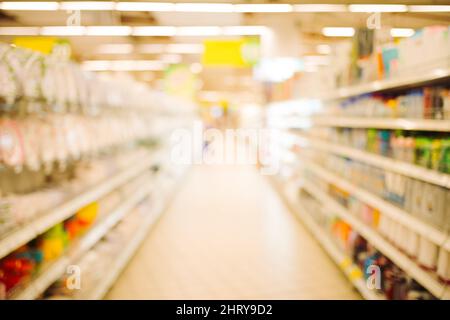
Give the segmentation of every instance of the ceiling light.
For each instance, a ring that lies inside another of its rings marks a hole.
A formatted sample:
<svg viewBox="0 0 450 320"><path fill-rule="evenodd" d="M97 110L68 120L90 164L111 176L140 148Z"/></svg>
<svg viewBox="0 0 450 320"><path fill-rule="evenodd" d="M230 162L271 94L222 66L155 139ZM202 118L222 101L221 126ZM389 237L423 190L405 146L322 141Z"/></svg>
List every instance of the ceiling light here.
<svg viewBox="0 0 450 320"><path fill-rule="evenodd" d="M142 11L157 12L161 12L174 11L175 7L175 4L171 3L161 2L120 2L116 4L116 10L121 11Z"/></svg>
<svg viewBox="0 0 450 320"><path fill-rule="evenodd" d="M81 36L85 34L85 27L79 26L45 26L40 29L40 35L49 36Z"/></svg>
<svg viewBox="0 0 450 320"><path fill-rule="evenodd" d="M294 5L293 8L295 12L346 12L347 10L347 6L345 5L322 4L300 4L298 5Z"/></svg>
<svg viewBox="0 0 450 320"><path fill-rule="evenodd" d="M144 26L142 27L134 27L133 30L132 35L135 36L174 36L176 33L176 27L168 26Z"/></svg>
<svg viewBox="0 0 450 320"><path fill-rule="evenodd" d="M88 61L83 61L82 66L85 70L96 71L144 71L151 70L149 71L164 70L165 64L160 61L156 60L92 60Z"/></svg>
<svg viewBox="0 0 450 320"><path fill-rule="evenodd" d="M178 27L177 31L177 35L180 36L217 36L221 34L222 32L221 28L217 26L192 26L188 27Z"/></svg>
<svg viewBox="0 0 450 320"><path fill-rule="evenodd" d="M187 54L200 54L202 53L204 48L202 44L198 44L192 43L194 44L184 43L176 43L172 44L168 44L166 48L166 51L170 53Z"/></svg>
<svg viewBox="0 0 450 320"><path fill-rule="evenodd" d="M115 2L105 1L70 1L66 2L66 1L60 3L60 10L84 10L88 11L101 10L114 10L115 6Z"/></svg>
<svg viewBox="0 0 450 320"><path fill-rule="evenodd" d="M60 5L56 2L33 2L29 1L31 2L4 2L0 3L0 9L5 10L19 10L40 11L51 11L58 10L59 6Z"/></svg>
<svg viewBox="0 0 450 320"><path fill-rule="evenodd" d="M270 30L268 27L262 26L230 26L228 27L224 27L223 30L224 35L235 36L251 36L262 35L266 33Z"/></svg>
<svg viewBox="0 0 450 320"><path fill-rule="evenodd" d="M415 32L414 29L408 28L392 28L390 31L390 33L392 37L409 37L413 36Z"/></svg>
<svg viewBox="0 0 450 320"><path fill-rule="evenodd" d="M405 12L409 9L406 5L394 4L351 4L353 5L349 5L349 11L352 12L365 12L369 13L374 12Z"/></svg>
<svg viewBox="0 0 450 320"><path fill-rule="evenodd" d="M137 51L140 53L147 54L157 54L165 52L165 45L161 44L142 44L137 47Z"/></svg>
<svg viewBox="0 0 450 320"><path fill-rule="evenodd" d="M450 12L450 5L412 5L408 6L409 11L414 12Z"/></svg>
<svg viewBox="0 0 450 320"><path fill-rule="evenodd" d="M160 60L165 63L170 64L179 64L182 60L182 59L181 55L177 54L167 54L160 56Z"/></svg>
<svg viewBox="0 0 450 320"><path fill-rule="evenodd" d="M99 46L96 48L95 53L100 54L129 54L133 52L135 47L131 44L121 43L123 44L103 44Z"/></svg>
<svg viewBox="0 0 450 320"><path fill-rule="evenodd" d="M294 11L292 5L288 4L235 4L234 7L236 12L252 12L273 13L290 12Z"/></svg>
<svg viewBox="0 0 450 320"><path fill-rule="evenodd" d="M0 35L5 36L29 36L38 35L39 33L39 28L37 27L0 27Z"/></svg>
<svg viewBox="0 0 450 320"><path fill-rule="evenodd" d="M175 11L184 12L205 12L216 13L214 12L222 13L233 12L234 8L233 4L227 3L179 3L175 4Z"/></svg>
<svg viewBox="0 0 450 320"><path fill-rule="evenodd" d="M331 47L329 45L325 44L319 44L321 45L317 45L316 50L319 54L327 55L331 53Z"/></svg>
<svg viewBox="0 0 450 320"><path fill-rule="evenodd" d="M89 26L91 27L86 27L86 35L91 36L127 36L131 34L132 28L129 26Z"/></svg>
<svg viewBox="0 0 450 320"><path fill-rule="evenodd" d="M353 36L355 32L354 28L350 27L326 27L322 29L322 33L324 36L333 37L351 37Z"/></svg>

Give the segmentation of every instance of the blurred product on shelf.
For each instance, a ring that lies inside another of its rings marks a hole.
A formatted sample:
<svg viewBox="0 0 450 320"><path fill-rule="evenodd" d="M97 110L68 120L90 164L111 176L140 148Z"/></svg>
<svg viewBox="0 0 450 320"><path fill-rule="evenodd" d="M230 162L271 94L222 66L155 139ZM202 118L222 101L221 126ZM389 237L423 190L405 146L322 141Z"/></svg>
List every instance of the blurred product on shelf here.
<svg viewBox="0 0 450 320"><path fill-rule="evenodd" d="M125 168L132 163L148 154L145 149L137 149L112 157L108 156L87 162L85 161L79 163L63 173L50 175L41 174L37 184L27 184L24 186L19 174L12 174L7 181L2 179L1 186L1 190L6 194L0 198L0 239L10 230L18 227L30 221L34 218L54 208L63 203L87 188L91 187L115 173ZM28 205L33 202L33 206Z"/></svg>
<svg viewBox="0 0 450 320"><path fill-rule="evenodd" d="M358 268L368 286L370 285L370 290L375 290L386 299L393 300L424 300L435 299L430 293L410 277L354 230L350 225L333 214L332 210L322 205L316 200L314 196L303 190L300 193L300 199L306 210L321 228L325 230L334 241L341 251L345 253ZM339 191L335 190L334 194L346 194Z"/></svg>
<svg viewBox="0 0 450 320"><path fill-rule="evenodd" d="M99 287L104 277L103 271L110 269L117 258L124 249L125 245L130 242L136 232L139 228L140 224L151 211L153 203L148 197L134 209L113 229L82 258L77 264L83 272L83 285L81 290L70 290L67 282L70 275L66 275L52 285L43 295L44 298L51 299L58 299L65 298L78 299L88 295L94 291L98 285Z"/></svg>
<svg viewBox="0 0 450 320"><path fill-rule="evenodd" d="M23 288L30 284L32 280L38 277L41 271L45 272L47 267L65 254L70 254L70 252L76 252L78 240L96 225L96 223L102 223L104 217L113 212L113 209L137 192L143 185L152 179L151 173L146 173L134 179L100 199L78 210L75 214L64 221L55 225L41 235L24 246L19 248L4 258L0 260L0 286L4 285L6 297L13 296Z"/></svg>
<svg viewBox="0 0 450 320"><path fill-rule="evenodd" d="M450 231L450 221L445 204L450 190L445 188L382 169L356 161L342 157L320 152L315 152L314 162L319 164L325 168L358 186L363 188L412 214L418 218L446 232Z"/></svg>
<svg viewBox="0 0 450 320"><path fill-rule="evenodd" d="M382 28L374 30L360 29L355 30L355 35L351 41L343 41L330 45L331 49L330 55L319 55L320 62L313 64L307 55L302 61L303 67L289 79L281 82L266 86L266 97L269 102L303 98L325 98L334 93L341 88L351 88L352 86L368 84L374 81L394 80L424 75L433 74L437 77L441 74L447 74L450 67L450 34L448 25L426 27L415 31L413 36L395 40L390 34L389 28ZM413 100L421 93L412 92L403 98ZM432 95L436 93L425 91L421 94ZM378 86L375 86L368 91L374 91ZM358 110L358 112L363 113L368 110ZM436 113L435 118L443 115ZM433 116L427 113L426 118ZM413 117L423 117L417 114ZM447 108L447 119L449 117Z"/></svg>
<svg viewBox="0 0 450 320"><path fill-rule="evenodd" d="M446 133L396 130L363 129L355 128L314 128L309 131L310 136L317 137L338 145L348 146L405 162L449 174L450 172L450 139Z"/></svg>
<svg viewBox="0 0 450 320"><path fill-rule="evenodd" d="M362 117L385 118L427 119L445 120L450 119L450 90L445 87L426 87L415 89L399 95L385 94L367 94L339 101L330 102L326 104L325 114L332 116L347 116Z"/></svg>

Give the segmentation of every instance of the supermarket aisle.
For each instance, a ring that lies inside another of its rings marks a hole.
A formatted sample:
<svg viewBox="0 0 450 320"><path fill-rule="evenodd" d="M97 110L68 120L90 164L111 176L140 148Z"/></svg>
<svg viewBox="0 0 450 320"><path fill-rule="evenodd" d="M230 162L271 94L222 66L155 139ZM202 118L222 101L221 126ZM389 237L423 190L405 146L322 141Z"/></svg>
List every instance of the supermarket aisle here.
<svg viewBox="0 0 450 320"><path fill-rule="evenodd" d="M268 180L252 167L217 167L200 166L192 168L172 204L158 222L106 298L113 299L359 299L358 295L341 273L306 230L288 210L272 188Z"/></svg>

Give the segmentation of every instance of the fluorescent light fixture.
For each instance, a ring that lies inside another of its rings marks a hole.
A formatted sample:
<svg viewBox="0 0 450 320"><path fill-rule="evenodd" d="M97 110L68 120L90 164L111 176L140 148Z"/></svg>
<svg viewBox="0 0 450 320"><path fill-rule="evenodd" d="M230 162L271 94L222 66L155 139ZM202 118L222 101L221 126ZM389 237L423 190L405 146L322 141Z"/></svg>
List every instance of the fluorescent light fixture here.
<svg viewBox="0 0 450 320"><path fill-rule="evenodd" d="M450 5L409 5L408 8L410 12L450 12Z"/></svg>
<svg viewBox="0 0 450 320"><path fill-rule="evenodd" d="M396 4L351 4L353 5L349 5L349 11L352 12L364 12L368 13L375 12L405 12L409 9L406 5Z"/></svg>
<svg viewBox="0 0 450 320"><path fill-rule="evenodd" d="M145 26L141 27L134 27L132 32L133 36L172 36L176 35L176 31L177 31L176 27L170 26Z"/></svg>
<svg viewBox="0 0 450 320"><path fill-rule="evenodd" d="M169 64L177 64L181 62L182 60L182 56L178 54L165 54L161 56L160 57L159 59L163 62Z"/></svg>
<svg viewBox="0 0 450 320"><path fill-rule="evenodd" d="M100 54L129 54L133 52L135 47L131 44L123 43L122 44L118 43L119 44L104 44L100 45L96 48L95 53Z"/></svg>
<svg viewBox="0 0 450 320"><path fill-rule="evenodd" d="M296 12L346 12L347 10L347 6L345 5L324 4L323 4L301 4L297 5L293 5L293 10Z"/></svg>
<svg viewBox="0 0 450 320"><path fill-rule="evenodd" d="M92 60L88 61L83 61L82 66L85 70L96 71L152 71L163 70L165 66L163 62L156 60Z"/></svg>
<svg viewBox="0 0 450 320"><path fill-rule="evenodd" d="M39 28L37 27L0 27L0 35L5 36L22 36L20 35L27 36L34 36L39 34Z"/></svg>
<svg viewBox="0 0 450 320"><path fill-rule="evenodd" d="M175 11L182 12L199 12L220 13L224 13L233 12L234 8L233 4L227 3L178 3L176 4L175 5Z"/></svg>
<svg viewBox="0 0 450 320"><path fill-rule="evenodd" d="M316 46L316 51L320 54L327 55L331 53L331 47L329 45L325 44L321 44Z"/></svg>
<svg viewBox="0 0 450 320"><path fill-rule="evenodd" d="M165 52L165 45L163 44L142 44L137 47L137 51L140 53L147 54L157 54Z"/></svg>
<svg viewBox="0 0 450 320"><path fill-rule="evenodd" d="M290 12L294 11L292 5L288 4L235 4L234 7L236 12L252 12L259 13L257 12L266 13L275 13Z"/></svg>
<svg viewBox="0 0 450 320"><path fill-rule="evenodd" d="M36 11L53 11L58 10L59 6L58 2L33 2L29 1L31 2L1 2L0 5L0 9L5 10L15 10Z"/></svg>
<svg viewBox="0 0 450 320"><path fill-rule="evenodd" d="M65 1L60 3L60 10L83 10L87 11L104 10L114 10L115 8L115 2L105 1Z"/></svg>
<svg viewBox="0 0 450 320"><path fill-rule="evenodd" d="M49 36L80 36L84 35L86 30L85 27L81 26L45 26L40 29L40 35Z"/></svg>
<svg viewBox="0 0 450 320"><path fill-rule="evenodd" d="M230 26L228 27L223 27L223 33L224 35L233 36L253 36L262 35L266 33L270 30L268 27L262 26Z"/></svg>
<svg viewBox="0 0 450 320"><path fill-rule="evenodd" d="M173 44L169 44L166 46L166 50L168 53L187 54L200 54L203 52L204 48L202 44L190 43L175 43Z"/></svg>
<svg viewBox="0 0 450 320"><path fill-rule="evenodd" d="M86 27L86 35L91 36L127 36L131 34L132 30L133 29L129 26L89 26L91 27Z"/></svg>
<svg viewBox="0 0 450 320"><path fill-rule="evenodd" d="M175 4L171 3L163 2L118 2L116 5L116 10L121 11L140 11L159 12L163 12L174 11L175 9Z"/></svg>
<svg viewBox="0 0 450 320"><path fill-rule="evenodd" d="M191 26L187 27L178 27L177 30L177 35L180 36L217 36L222 34L222 30L220 27L216 26Z"/></svg>
<svg viewBox="0 0 450 320"><path fill-rule="evenodd" d="M331 37L351 37L353 36L355 32L354 28L350 27L326 27L322 29L322 33L324 36Z"/></svg>
<svg viewBox="0 0 450 320"><path fill-rule="evenodd" d="M391 36L394 37L410 37L414 35L415 31L414 29L408 28L392 28L390 31Z"/></svg>

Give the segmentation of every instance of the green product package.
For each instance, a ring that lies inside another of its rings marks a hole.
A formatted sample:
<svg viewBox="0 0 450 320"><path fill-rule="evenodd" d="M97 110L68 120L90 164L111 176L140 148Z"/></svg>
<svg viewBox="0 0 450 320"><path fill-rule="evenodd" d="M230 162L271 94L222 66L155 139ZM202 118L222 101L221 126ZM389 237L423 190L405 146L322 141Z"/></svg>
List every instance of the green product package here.
<svg viewBox="0 0 450 320"><path fill-rule="evenodd" d="M432 140L428 138L418 137L420 138L416 138L416 142L415 143L416 147L415 156L415 163L419 165L427 168L431 166L431 154Z"/></svg>
<svg viewBox="0 0 450 320"><path fill-rule="evenodd" d="M450 138L447 139L443 140L442 141L441 150L440 154L439 165L439 171L449 174L450 174Z"/></svg>
<svg viewBox="0 0 450 320"><path fill-rule="evenodd" d="M377 130L375 129L368 129L367 132L367 147L368 151L373 152L377 151L376 150L377 136Z"/></svg>

